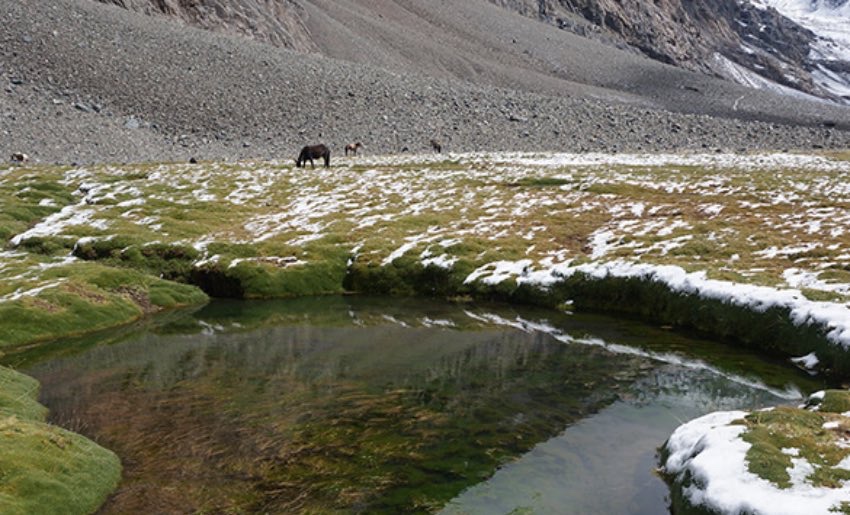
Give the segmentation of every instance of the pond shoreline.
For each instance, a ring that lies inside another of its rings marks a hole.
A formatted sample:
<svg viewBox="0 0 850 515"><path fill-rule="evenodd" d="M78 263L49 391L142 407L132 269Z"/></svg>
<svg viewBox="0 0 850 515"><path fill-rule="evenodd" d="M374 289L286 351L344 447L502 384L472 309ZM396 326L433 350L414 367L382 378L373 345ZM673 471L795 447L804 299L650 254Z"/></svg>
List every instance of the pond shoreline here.
<svg viewBox="0 0 850 515"><path fill-rule="evenodd" d="M401 297L422 296L458 303L481 301L491 301L520 306L525 305L557 309L561 308L610 315L623 314L645 323L668 326L678 330L693 330L704 336L762 352L775 357L790 359L816 353L818 361L817 372L834 381L850 379L850 353L828 338L829 328L826 324L809 322L798 324L794 322L789 309L775 306L760 310L704 296L679 292L660 281L644 277L594 277L586 273L577 273L568 278L560 278L543 287L529 283L518 283L514 276L494 284L464 282L468 275L462 271L400 260L396 263L381 267L352 263L336 290L312 292L304 296L329 295L385 295ZM264 295L194 297L205 300L192 304L177 304L104 326L76 330L70 333L31 341L7 348L13 350L129 325L170 311L202 306L214 298L268 299L297 297L292 295ZM206 268L204 274L206 284L239 284L239 277L231 269ZM275 282L285 282L286 270L275 271L281 275ZM268 273L261 267L256 267L252 274ZM319 280L319 284L328 287L328 280ZM240 286L243 295L247 288Z"/></svg>
<svg viewBox="0 0 850 515"><path fill-rule="evenodd" d="M819 384L792 367L736 348L623 319L486 303L453 305L427 298L343 296L263 301L216 301L196 312L165 323L68 342L78 353L54 349L54 356L20 356L28 371L43 382L43 401L51 410L53 422L72 429L79 428L129 461L125 489L116 500L137 491L139 443L160 441L150 430L173 428L176 435L200 446L208 432L226 440L242 402L259 393L263 413L275 413L305 430L342 431L358 442L380 433L393 443L419 433L437 443L432 432L446 422L441 407L456 406L460 413L483 410L487 423L470 426L477 439L496 430L505 435L493 449L524 451L564 430L563 417L583 406L603 406L615 399L638 405L657 394L662 401L672 391L683 397L677 406L695 406L693 389L676 386L701 380L700 411L677 411L678 417L665 416L666 422L640 454L644 464L682 416L688 418L720 404L708 393L723 385L723 406L764 406L752 399L761 398L781 403L791 402ZM566 397L564 409L542 418L530 414L533 406L552 408L552 401L567 383L579 389ZM484 408L461 393L456 403L447 401L448 392L465 392L467 387L492 397L493 408ZM259 448L273 450L262 455L261 463L276 464L273 442L286 442L285 433L271 439L261 430ZM335 404L325 409L304 407L307 392L320 392ZM400 416L388 402L394 398L406 399L416 417ZM350 448L348 436L330 444L349 460L361 455ZM459 461L424 458L427 470L457 467ZM162 469L180 470L164 449L155 456ZM288 385L308 372L320 382L307 381L308 389ZM199 426L171 425L195 414L205 419ZM495 406L514 405L517 411L493 418ZM349 388L367 377L371 385L359 394ZM407 430L389 431L383 426L398 418ZM320 413L341 418L337 423L316 421ZM374 453L385 447L379 441L367 445ZM483 475L459 474L472 483ZM515 383L536 384L527 393ZM220 434L200 427L231 428ZM408 458L417 464L421 452L412 452ZM373 417L377 425L372 431L364 429ZM249 466L254 460L240 459L233 463ZM546 426L546 437L531 438ZM408 457L408 447L392 451ZM230 391L217 403L219 389ZM94 391L99 402L85 400ZM554 375L543 384L537 382L550 373ZM226 450L225 440L212 447ZM483 366L488 372L468 375ZM746 390L748 402L737 397ZM651 466L640 475L651 477ZM337 470L329 464L317 470ZM198 449L192 456L207 455Z"/></svg>

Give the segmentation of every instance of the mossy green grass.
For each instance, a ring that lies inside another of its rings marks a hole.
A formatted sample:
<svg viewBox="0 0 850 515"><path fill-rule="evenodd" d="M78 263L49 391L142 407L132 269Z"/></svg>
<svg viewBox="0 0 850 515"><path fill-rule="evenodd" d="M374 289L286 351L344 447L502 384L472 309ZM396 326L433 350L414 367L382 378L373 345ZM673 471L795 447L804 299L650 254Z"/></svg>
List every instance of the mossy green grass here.
<svg viewBox="0 0 850 515"><path fill-rule="evenodd" d="M34 379L4 367L0 367L0 469L0 505L3 513L24 515L36 513L53 514L92 514L116 487L121 476L121 465L117 456L112 452L79 435L45 423L46 409L37 402L38 384Z"/></svg>

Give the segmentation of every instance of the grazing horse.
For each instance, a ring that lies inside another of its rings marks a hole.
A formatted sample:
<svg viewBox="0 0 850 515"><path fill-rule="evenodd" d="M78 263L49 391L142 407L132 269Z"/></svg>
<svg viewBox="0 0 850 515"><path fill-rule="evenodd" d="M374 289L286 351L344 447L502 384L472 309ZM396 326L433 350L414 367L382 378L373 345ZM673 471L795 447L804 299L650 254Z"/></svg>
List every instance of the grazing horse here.
<svg viewBox="0 0 850 515"><path fill-rule="evenodd" d="M349 144L345 146L345 154L347 157L350 151L355 157L357 154L357 152L359 148L363 147L362 143L358 142L357 143Z"/></svg>
<svg viewBox="0 0 850 515"><path fill-rule="evenodd" d="M437 153L441 153L442 147L442 146L439 141L438 142L435 138L430 140L430 145L432 149L433 150Z"/></svg>
<svg viewBox="0 0 850 515"><path fill-rule="evenodd" d="M318 144L320 145L305 146L301 151L296 161L296 167L302 167L306 166L306 162L309 160L313 168L315 168L314 159L323 158L325 167L330 167L330 151L328 147L323 144Z"/></svg>

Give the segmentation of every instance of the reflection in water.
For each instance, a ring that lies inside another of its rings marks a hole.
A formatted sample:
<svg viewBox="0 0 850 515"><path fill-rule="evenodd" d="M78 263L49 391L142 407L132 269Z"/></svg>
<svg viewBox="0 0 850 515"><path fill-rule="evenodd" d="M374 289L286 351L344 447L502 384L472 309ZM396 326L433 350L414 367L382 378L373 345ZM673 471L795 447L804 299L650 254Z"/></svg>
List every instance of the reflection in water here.
<svg viewBox="0 0 850 515"><path fill-rule="evenodd" d="M655 450L680 421L716 409L764 406L783 401L765 388L748 386L713 372L655 361L639 353L615 353L601 346L566 344L545 333L487 324L492 310L466 310L428 303L333 298L305 301L246 303L222 302L152 330L34 365L29 372L43 382L43 402L50 408L53 422L85 434L120 454L125 467L123 483L102 512L265 512L332 511L393 513L444 510L449 513L491 513L525 509L546 513L658 513L666 509L664 484L652 475ZM550 318L549 323L577 337L601 336L620 345L650 345L656 350L690 348L696 355L708 344L642 326L598 317L571 317L543 312L523 312L524 319ZM778 386L798 377L793 371L713 344L714 355L731 357L732 369L765 369L762 379ZM503 320L517 314L499 312Z"/></svg>
<svg viewBox="0 0 850 515"><path fill-rule="evenodd" d="M442 514L489 513L547 513L568 515L627 514L656 515L665 511L667 487L652 471L657 466L656 450L667 436L684 421L712 411L747 407L752 408L774 404L779 400L764 390L744 389L706 370L695 371L679 366L665 365L629 386L629 393L600 411L568 427L560 434L538 445L518 459L500 468L493 477L462 492L442 510Z"/></svg>

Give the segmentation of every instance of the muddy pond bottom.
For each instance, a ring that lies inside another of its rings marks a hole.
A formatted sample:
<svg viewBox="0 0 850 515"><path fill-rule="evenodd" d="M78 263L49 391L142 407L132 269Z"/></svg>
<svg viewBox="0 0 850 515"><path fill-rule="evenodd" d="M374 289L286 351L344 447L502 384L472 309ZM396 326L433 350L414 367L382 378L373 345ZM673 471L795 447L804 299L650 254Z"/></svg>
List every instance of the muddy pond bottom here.
<svg viewBox="0 0 850 515"><path fill-rule="evenodd" d="M796 403L801 394L821 386L792 367L741 350L633 322L604 317L489 306L454 306L420 299L326 298L271 302L215 302L198 311L169 316L129 329L37 348L3 358L42 381L42 402L50 408L51 422L84 434L118 454L125 468L122 483L100 513L413 513L488 514L495 513L658 514L668 511L666 484L654 474L657 447L684 421L712 411Z"/></svg>

